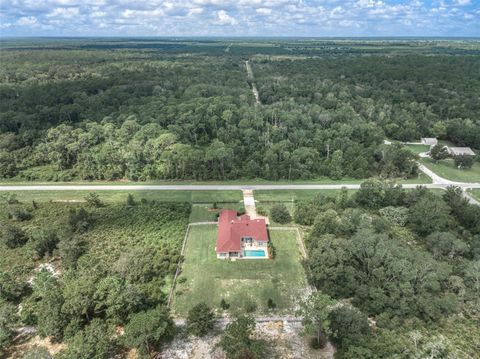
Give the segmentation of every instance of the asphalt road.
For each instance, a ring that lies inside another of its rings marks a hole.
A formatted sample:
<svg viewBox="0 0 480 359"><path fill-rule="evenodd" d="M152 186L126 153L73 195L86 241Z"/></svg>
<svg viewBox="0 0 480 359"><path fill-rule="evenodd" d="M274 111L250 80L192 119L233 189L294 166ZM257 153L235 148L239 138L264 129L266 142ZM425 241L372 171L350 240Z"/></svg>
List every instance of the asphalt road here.
<svg viewBox="0 0 480 359"><path fill-rule="evenodd" d="M189 191L212 190L243 190L247 189L256 190L331 190L344 188L351 189L359 189L361 184L285 184L231 185L154 185L131 184L129 185L87 184L76 184L74 185L0 185L0 191L103 191L116 190L137 191L154 190L167 191L184 190ZM473 183L457 182L446 179L439 176L424 166L419 163L419 169L432 179L433 183L427 184L402 184L403 188L411 189L421 185L431 189L444 189L452 185L460 187L463 191L466 199L480 206L479 202L467 194L466 189L480 189L480 183Z"/></svg>

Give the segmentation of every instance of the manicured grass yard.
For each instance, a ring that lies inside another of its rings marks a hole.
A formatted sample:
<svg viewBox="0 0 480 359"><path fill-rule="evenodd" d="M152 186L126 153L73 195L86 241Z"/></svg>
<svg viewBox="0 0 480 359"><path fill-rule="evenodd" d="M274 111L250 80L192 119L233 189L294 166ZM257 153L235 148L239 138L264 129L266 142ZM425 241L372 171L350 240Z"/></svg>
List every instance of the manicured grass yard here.
<svg viewBox="0 0 480 359"><path fill-rule="evenodd" d="M217 231L217 227L213 225L204 225L191 228L186 247L185 258L177 287L173 307L176 315L185 316L191 307L200 302L205 302L218 310L223 297L230 305L231 310L239 309L244 310L248 303L254 302L257 307L256 313L261 315L267 311L267 302L270 297L277 304L276 312L286 312L293 314L292 309L302 296L307 285L304 270L300 262L300 255L294 231L288 231L270 230L270 237L276 249L276 258L272 260L238 260L234 262L217 259L214 251ZM187 279L182 284L182 278Z"/></svg>
<svg viewBox="0 0 480 359"><path fill-rule="evenodd" d="M471 169L459 169L455 167L453 159L447 159L439 161L435 163L429 158L424 158L419 161L440 176L450 180L456 181L469 182L480 182L480 163L475 162Z"/></svg>
<svg viewBox="0 0 480 359"><path fill-rule="evenodd" d="M213 211L213 203L209 203L193 204L190 216L190 223L202 222L206 222L217 221L217 215L221 210L222 208L231 209L238 209L243 208L243 201L237 201L239 202L235 202L217 203L217 209Z"/></svg>
<svg viewBox="0 0 480 359"><path fill-rule="evenodd" d="M430 147L426 145L405 145L408 149L412 151L413 153L418 154L425 152L428 152Z"/></svg>

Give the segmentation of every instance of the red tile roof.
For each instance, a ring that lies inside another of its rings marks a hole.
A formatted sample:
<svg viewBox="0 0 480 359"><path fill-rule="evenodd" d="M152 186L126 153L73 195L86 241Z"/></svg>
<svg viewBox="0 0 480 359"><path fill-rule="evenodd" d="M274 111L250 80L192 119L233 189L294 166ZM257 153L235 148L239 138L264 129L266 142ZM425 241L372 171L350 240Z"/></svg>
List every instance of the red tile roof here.
<svg viewBox="0 0 480 359"><path fill-rule="evenodd" d="M218 233L216 247L216 253L237 252L241 250L241 237L252 237L257 241L268 242L268 237L265 219L252 219L247 215L243 215L237 218L237 212L233 210L223 210L220 214L218 222Z"/></svg>

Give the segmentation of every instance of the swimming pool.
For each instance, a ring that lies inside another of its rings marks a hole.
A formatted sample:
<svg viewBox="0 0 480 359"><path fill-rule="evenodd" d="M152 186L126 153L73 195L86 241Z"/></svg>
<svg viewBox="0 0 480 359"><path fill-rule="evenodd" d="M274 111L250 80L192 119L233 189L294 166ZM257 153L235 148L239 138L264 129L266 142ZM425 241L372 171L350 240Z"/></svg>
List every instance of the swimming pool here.
<svg viewBox="0 0 480 359"><path fill-rule="evenodd" d="M263 250L244 250L244 257L265 257L265 251Z"/></svg>

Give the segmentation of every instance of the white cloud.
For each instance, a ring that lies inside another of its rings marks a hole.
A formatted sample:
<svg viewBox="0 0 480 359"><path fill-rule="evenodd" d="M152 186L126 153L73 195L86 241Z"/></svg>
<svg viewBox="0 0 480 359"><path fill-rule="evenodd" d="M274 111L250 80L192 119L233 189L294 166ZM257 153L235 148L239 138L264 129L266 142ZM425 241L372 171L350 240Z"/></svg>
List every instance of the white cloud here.
<svg viewBox="0 0 480 359"><path fill-rule="evenodd" d="M256 12L261 15L270 15L272 13L272 9L270 8L259 8L255 10L257 11Z"/></svg>
<svg viewBox="0 0 480 359"><path fill-rule="evenodd" d="M217 19L215 22L216 24L223 25L237 25L238 23L238 21L227 13L225 10L220 10L216 12Z"/></svg>
<svg viewBox="0 0 480 359"><path fill-rule="evenodd" d="M456 0L456 5L461 6L465 6L470 4L471 2L471 0Z"/></svg>
<svg viewBox="0 0 480 359"><path fill-rule="evenodd" d="M57 17L66 19L70 19L76 17L80 14L79 8L78 7L75 7L71 8L56 8L45 16L48 17Z"/></svg>
<svg viewBox="0 0 480 359"><path fill-rule="evenodd" d="M36 17L32 16L27 16L29 17L21 17L17 20L16 24L20 26L35 27L39 25L39 23Z"/></svg>

